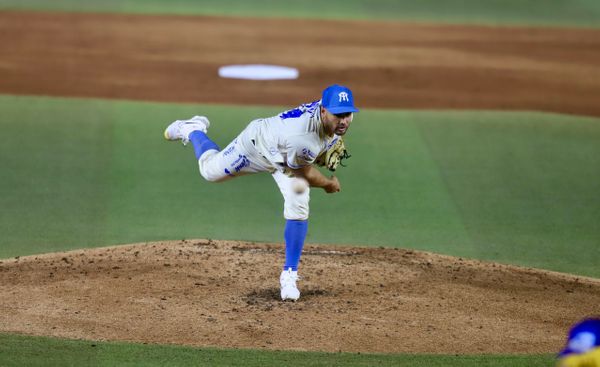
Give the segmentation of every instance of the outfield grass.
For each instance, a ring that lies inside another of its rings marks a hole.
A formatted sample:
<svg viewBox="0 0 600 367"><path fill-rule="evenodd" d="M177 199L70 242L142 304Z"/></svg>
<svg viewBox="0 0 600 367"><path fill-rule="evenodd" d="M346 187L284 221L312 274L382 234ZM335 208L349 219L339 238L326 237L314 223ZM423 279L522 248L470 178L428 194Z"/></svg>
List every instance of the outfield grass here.
<svg viewBox="0 0 600 367"><path fill-rule="evenodd" d="M523 367L550 366L553 360L552 355L513 356L483 355L475 356L421 355L399 354L395 355L379 354L295 352L196 348L176 346L164 346L123 343L82 341L0 334L0 363L3 367L40 366L195 366L242 366L247 367L264 366L330 366L365 367L369 366L444 367L462 366L464 367L499 366Z"/></svg>
<svg viewBox="0 0 600 367"><path fill-rule="evenodd" d="M598 242L600 235L600 129L600 119L582 119L533 113L503 114L480 113L476 116L459 113L446 113L443 117L421 114L414 119L445 183L445 187L455 205L474 248L467 256L599 277L600 249Z"/></svg>
<svg viewBox="0 0 600 367"><path fill-rule="evenodd" d="M320 190L313 190L308 242L411 248L599 277L600 199L600 119L534 113L478 112L414 112L365 110L358 114L346 139L353 156L338 174L344 191L332 196ZM0 139L1 172L0 257L5 257L125 243L188 238L209 238L283 242L282 199L270 174L255 175L220 184L206 183L199 175L192 148L162 139L162 131L169 121L205 112L212 120L210 135L222 147L253 118L275 114L280 108L189 105L35 97L1 96Z"/></svg>
<svg viewBox="0 0 600 367"><path fill-rule="evenodd" d="M548 25L586 27L600 27L600 2L593 0L485 0L422 0L418 1L406 0L331 0L327 1L311 0L282 1L266 0L173 0L169 1L159 0L94 0L90 1L72 0L3 0L0 4L0 10L14 10L18 9L37 10L91 12L111 12L157 14L251 16L256 17L289 17L298 18L394 20L428 22L466 23L504 25Z"/></svg>

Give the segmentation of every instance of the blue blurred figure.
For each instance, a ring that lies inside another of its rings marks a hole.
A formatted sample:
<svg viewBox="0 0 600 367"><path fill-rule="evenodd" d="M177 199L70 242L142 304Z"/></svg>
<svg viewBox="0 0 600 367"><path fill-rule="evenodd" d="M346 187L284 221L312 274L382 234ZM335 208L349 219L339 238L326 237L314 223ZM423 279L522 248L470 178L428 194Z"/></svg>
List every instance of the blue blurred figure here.
<svg viewBox="0 0 600 367"><path fill-rule="evenodd" d="M565 348L559 353L557 367L600 367L600 318L588 318L577 323L570 330Z"/></svg>

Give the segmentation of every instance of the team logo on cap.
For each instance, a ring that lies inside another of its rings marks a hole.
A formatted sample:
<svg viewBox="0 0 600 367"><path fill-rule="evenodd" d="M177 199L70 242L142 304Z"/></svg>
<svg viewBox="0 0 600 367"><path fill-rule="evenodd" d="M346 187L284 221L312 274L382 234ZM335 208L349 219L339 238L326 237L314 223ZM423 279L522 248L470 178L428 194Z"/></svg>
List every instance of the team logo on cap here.
<svg viewBox="0 0 600 367"><path fill-rule="evenodd" d="M349 102L348 95L348 93L346 92L340 92L338 95L339 99L339 103L340 102L344 101Z"/></svg>

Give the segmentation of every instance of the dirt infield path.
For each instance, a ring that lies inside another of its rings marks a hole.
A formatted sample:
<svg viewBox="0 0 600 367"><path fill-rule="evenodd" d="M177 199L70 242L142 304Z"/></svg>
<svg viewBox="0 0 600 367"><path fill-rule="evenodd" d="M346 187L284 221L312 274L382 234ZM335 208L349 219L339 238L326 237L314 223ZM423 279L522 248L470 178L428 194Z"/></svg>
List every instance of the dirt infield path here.
<svg viewBox="0 0 600 367"><path fill-rule="evenodd" d="M417 25L390 22L253 19L202 17L0 12L0 93L114 98L158 101L231 103L275 105L297 105L312 97L317 98L325 85L335 82L348 84L355 90L357 102L360 107L537 110L600 116L600 30ZM301 75L297 81L241 81L220 79L217 74L219 66L238 63L270 63L298 67Z"/></svg>
<svg viewBox="0 0 600 367"><path fill-rule="evenodd" d="M282 245L196 240L190 241L141 244L26 257L0 261L0 331L77 338L207 346L300 350L371 352L480 353L523 353L556 352L563 344L568 324L597 310L600 303L600 280L572 277L560 274L442 256L422 252L390 249L371 249L336 246L307 246L302 262L301 302L285 304L278 299L278 266L284 256ZM291 329L295 336L289 339Z"/></svg>

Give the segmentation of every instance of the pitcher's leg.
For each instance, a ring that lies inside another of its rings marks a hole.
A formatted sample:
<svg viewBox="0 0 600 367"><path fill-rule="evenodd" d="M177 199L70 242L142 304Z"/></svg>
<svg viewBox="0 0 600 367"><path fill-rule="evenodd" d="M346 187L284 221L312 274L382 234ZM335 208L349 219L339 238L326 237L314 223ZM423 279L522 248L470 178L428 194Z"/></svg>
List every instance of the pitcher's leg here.
<svg viewBox="0 0 600 367"><path fill-rule="evenodd" d="M188 120L178 120L170 124L166 129L164 133L165 138L172 141L181 140L185 146L188 142L192 143L202 177L211 182L220 182L235 177L251 173L270 171L272 168L269 163L255 152L248 152L244 146L251 146L250 143L242 139L249 139L248 127L222 151L220 151L218 145L208 137L207 132L210 122L205 116L195 116Z"/></svg>
<svg viewBox="0 0 600 367"><path fill-rule="evenodd" d="M212 182L221 182L232 178L249 174L268 171L269 167L265 166L263 159L246 150L240 140L240 135L221 151L217 151L213 149L209 149L203 152L198 161L200 172L205 179Z"/></svg>
<svg viewBox="0 0 600 367"><path fill-rule="evenodd" d="M205 132L198 130L192 131L189 135L189 141L192 143L196 157L196 159L200 159L203 154L211 150L219 151L220 150L217 144L212 141L206 134Z"/></svg>
<svg viewBox="0 0 600 367"><path fill-rule="evenodd" d="M300 296L300 292L297 287L296 282L298 278L297 271L308 229L309 197L310 188L299 194L292 189L292 178L277 170L273 176L284 198L284 216L286 223L284 232L285 246L285 261L283 270L280 276L281 296L282 300L297 300Z"/></svg>
<svg viewBox="0 0 600 367"><path fill-rule="evenodd" d="M286 220L284 235L286 246L286 260L284 265L284 269L292 268L293 272L297 270L307 232L308 226L310 192L310 188L299 194L292 189L292 185L293 179L279 171L275 171L272 175L278 185L284 199L284 217Z"/></svg>
<svg viewBox="0 0 600 367"><path fill-rule="evenodd" d="M308 227L308 220L287 220L284 233L285 243L285 261L283 269L280 275L280 293L282 300L291 300L295 301L299 299L300 293L296 283L298 279L298 267L304 244Z"/></svg>
<svg viewBox="0 0 600 367"><path fill-rule="evenodd" d="M294 191L292 187L293 178L279 171L275 171L272 175L277 184L280 191L284 199L284 210L283 215L286 220L307 220L309 216L310 186L303 192L299 194Z"/></svg>
<svg viewBox="0 0 600 367"><path fill-rule="evenodd" d="M285 243L286 243L285 260L283 270L291 269L293 271L297 271L307 232L308 226L308 220L287 220L284 233Z"/></svg>

